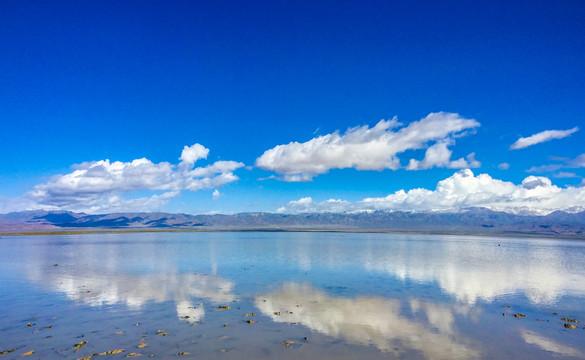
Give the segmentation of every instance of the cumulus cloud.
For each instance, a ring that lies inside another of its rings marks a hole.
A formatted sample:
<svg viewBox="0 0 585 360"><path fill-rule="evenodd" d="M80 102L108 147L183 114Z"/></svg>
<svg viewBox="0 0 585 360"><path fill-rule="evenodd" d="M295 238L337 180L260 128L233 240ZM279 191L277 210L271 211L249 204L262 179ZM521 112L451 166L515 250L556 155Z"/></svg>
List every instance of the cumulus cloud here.
<svg viewBox="0 0 585 360"><path fill-rule="evenodd" d="M265 170L270 170L282 175L281 179L287 181L310 181L314 176L325 173L331 169L354 168L358 170L377 170L402 168L397 154L407 151L426 148L431 143L436 143L428 148L424 160L418 161L413 159L406 169L415 170L433 167L443 167L462 168L479 166L473 154L455 161L450 161L451 151L448 146L453 145L457 137L465 136L467 132L481 126L475 119L465 119L454 113L439 112L430 114L426 117L405 127L395 119L389 120L382 120L373 127L361 126L348 129L343 135L338 132L317 137L303 143L295 142L277 146L264 152L256 161L256 166Z"/></svg>
<svg viewBox="0 0 585 360"><path fill-rule="evenodd" d="M215 189L212 194L212 199L215 200L219 199L222 195L219 191L218 189Z"/></svg>
<svg viewBox="0 0 585 360"><path fill-rule="evenodd" d="M445 141L441 141L433 145L426 150L425 157L420 161L413 159L412 158L406 168L408 170L422 170L434 167L439 167L460 169L465 168L476 168L481 166L481 163L475 160L475 153L470 153L467 157L467 159L462 158L452 161L451 159L452 151L447 147L453 142Z"/></svg>
<svg viewBox="0 0 585 360"><path fill-rule="evenodd" d="M199 159L206 159L208 154L210 150L201 145L197 143L189 147L185 146L184 148L179 159L180 159L182 163L192 165Z"/></svg>
<svg viewBox="0 0 585 360"><path fill-rule="evenodd" d="M73 166L73 171L67 174L55 176L45 183L37 185L20 200L19 204L26 204L28 209L40 208L45 209L61 209L83 211L93 213L101 211L149 211L160 208L171 198L177 196L184 190L196 191L203 189L214 189L239 179L233 172L237 169L243 167L243 163L232 161L218 161L208 166L194 168L195 161L207 157L209 150L198 143L189 147L185 146L179 158L180 162L177 166L167 162L154 163L146 158L137 159L127 162L104 160L87 162ZM123 196L133 194L142 191L159 192L149 196L128 199Z"/></svg>
<svg viewBox="0 0 585 360"><path fill-rule="evenodd" d="M285 206L278 209L280 213L326 212L381 210L410 211L443 210L451 210L470 207L485 207L495 210L508 212L529 211L540 214L545 214L558 210L565 210L573 208L582 208L585 204L585 187L573 187L561 188L552 184L551 180L545 177L529 176L518 185L493 178L487 174L475 175L469 168L457 172L450 177L438 182L434 190L419 188L412 189L408 191L400 190L385 197L367 198L356 202L334 199L318 202L309 197L290 202Z"/></svg>
<svg viewBox="0 0 585 360"><path fill-rule="evenodd" d="M509 163L500 163L498 166L499 169L501 170L505 170L509 169L510 165Z"/></svg>
<svg viewBox="0 0 585 360"><path fill-rule="evenodd" d="M550 141L554 139L561 139L569 136L579 130L578 126L567 130L546 130L528 137L524 138L520 138L514 143L510 146L510 150L522 149L527 147L541 143Z"/></svg>

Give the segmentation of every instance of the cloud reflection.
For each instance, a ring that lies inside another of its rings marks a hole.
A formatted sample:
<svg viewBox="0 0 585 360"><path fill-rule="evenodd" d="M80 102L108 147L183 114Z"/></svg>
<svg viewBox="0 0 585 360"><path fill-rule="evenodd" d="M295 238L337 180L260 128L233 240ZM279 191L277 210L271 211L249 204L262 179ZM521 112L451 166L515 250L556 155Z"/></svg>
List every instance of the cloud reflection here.
<svg viewBox="0 0 585 360"><path fill-rule="evenodd" d="M398 355L406 349L422 352L427 358L438 359L468 358L478 356L478 352L474 350L459 337L454 329L453 311L445 307L412 300L410 306L424 312L430 325L423 321L413 314L412 318L406 318L402 303L398 300L375 297L339 298L333 297L307 284L285 283L280 289L272 293L256 297L255 304L262 312L276 322L294 322L302 324L314 330L333 337L343 337L350 343L362 345L373 345L385 352L392 352Z"/></svg>
<svg viewBox="0 0 585 360"><path fill-rule="evenodd" d="M583 356L582 352L576 349L559 343L553 340L543 336L534 333L529 331L523 331L521 334L522 337L527 344L532 344L537 346L545 351L552 352L558 355L564 356L581 357Z"/></svg>
<svg viewBox="0 0 585 360"><path fill-rule="evenodd" d="M540 239L536 240L525 239L476 237L380 234L375 234L364 240L360 239L359 246L350 246L348 242L324 241L315 237L297 242L295 248L286 244L287 254L306 270L314 266L334 269L344 266L360 267L368 271L388 274L400 280L427 284L434 283L444 292L453 296L461 303L474 304L480 300L491 302L499 296L514 294L524 294L532 304L554 304L564 295L585 296L585 259L581 245L564 239L562 247L557 240Z"/></svg>
<svg viewBox="0 0 585 360"><path fill-rule="evenodd" d="M501 295L524 293L532 304L553 304L564 294L585 295L585 284L582 280L585 273L585 259L574 258L567 262L566 255L556 247L524 244L505 244L510 240L502 239L502 247L495 242L487 242L477 239L463 243L459 241L437 241L425 249L428 253L419 254L416 250L416 241L399 251L387 251L382 254L366 253L364 257L365 269L389 273L401 279L427 283L436 282L442 290L455 296L459 302L473 304L479 300L490 301ZM583 265L570 271L565 267L572 262Z"/></svg>
<svg viewBox="0 0 585 360"><path fill-rule="evenodd" d="M146 303L151 301L158 303L168 301L175 301L178 316L188 316L194 321L202 319L205 314L203 307L196 306L190 301L194 298L203 299L216 303L232 302L235 298L232 292L235 283L218 276L189 273L145 274L130 274L82 272L63 274L56 268L52 271L29 273L29 279L41 283L55 291L63 293L70 299L92 306L98 306L123 304L131 308L139 309Z"/></svg>

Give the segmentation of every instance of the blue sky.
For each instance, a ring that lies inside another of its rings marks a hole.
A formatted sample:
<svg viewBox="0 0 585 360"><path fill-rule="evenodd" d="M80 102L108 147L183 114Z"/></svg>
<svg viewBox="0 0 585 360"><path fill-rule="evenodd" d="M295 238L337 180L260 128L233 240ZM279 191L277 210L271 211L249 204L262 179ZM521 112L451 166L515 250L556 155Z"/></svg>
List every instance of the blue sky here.
<svg viewBox="0 0 585 360"><path fill-rule="evenodd" d="M96 212L132 210L202 213L212 212L334 210L326 200L339 200L340 211L370 208L415 209L484 205L496 208L529 207L543 197L549 202L534 207L545 209L563 208L557 199L572 198L566 207L585 206L585 196L580 189L585 173L584 121L585 107L585 5L582 1L496 2L329 1L317 2L181 2L129 1L79 2L3 1L0 5L0 124L0 212L38 208L55 208ZM364 201L418 188L427 189L433 193L411 194L411 200ZM400 148L401 136L432 113L428 126L421 125L415 141ZM198 143L209 151L204 159L202 152L180 166L183 149ZM297 141L301 145L281 149L284 155L258 161L266 151ZM531 146L510 149L517 140L551 130L527 141ZM442 180L455 185L449 194L434 191ZM389 128L375 134L368 132L384 119ZM523 180L531 175L540 186L522 186ZM191 170L216 164L213 169L198 170L195 183ZM152 165L131 164L134 159L148 159ZM411 159L418 161L418 170L407 169ZM442 136L432 133L433 124L445 131ZM485 195L492 199L484 202L473 200ZM304 208L294 202L304 198ZM500 191L506 199L495 199ZM452 152L446 161L445 149Z"/></svg>

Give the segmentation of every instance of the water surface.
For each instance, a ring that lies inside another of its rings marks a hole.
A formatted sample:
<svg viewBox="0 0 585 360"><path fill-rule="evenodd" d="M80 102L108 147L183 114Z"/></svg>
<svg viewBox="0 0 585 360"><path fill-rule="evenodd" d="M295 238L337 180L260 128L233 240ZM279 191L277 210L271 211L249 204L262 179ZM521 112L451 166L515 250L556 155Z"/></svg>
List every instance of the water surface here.
<svg viewBox="0 0 585 360"><path fill-rule="evenodd" d="M21 359L22 354L35 350L28 358L49 359L120 359L132 354L155 358L240 359L282 358L287 359L504 359L585 358L585 243L567 240L388 234L236 232L232 233L163 233L97 234L0 238L3 259L0 265L0 351L16 349L0 359ZM119 348L119 354L96 355Z"/></svg>

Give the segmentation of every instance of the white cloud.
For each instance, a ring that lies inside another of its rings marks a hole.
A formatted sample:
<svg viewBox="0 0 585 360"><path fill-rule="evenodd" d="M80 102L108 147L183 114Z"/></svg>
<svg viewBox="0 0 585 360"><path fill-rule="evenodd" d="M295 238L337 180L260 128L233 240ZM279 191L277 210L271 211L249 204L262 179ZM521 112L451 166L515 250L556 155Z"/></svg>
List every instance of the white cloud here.
<svg viewBox="0 0 585 360"><path fill-rule="evenodd" d="M287 181L310 181L314 176L325 173L331 169L354 168L358 170L370 170L397 169L401 167L400 160L396 155L405 151L426 148L430 142L435 142L422 161L411 160L410 170L435 166L459 168L480 166L471 153L466 159L450 161L451 152L446 146L454 144L454 139L466 135L465 131L477 128L481 125L474 119L465 119L454 113L439 112L430 114L425 118L403 127L395 118L391 120L382 120L373 127L361 126L348 129L342 136L337 132L317 137L303 143L295 142L277 146L264 152L256 161L256 166L283 175L280 179Z"/></svg>
<svg viewBox="0 0 585 360"><path fill-rule="evenodd" d="M332 199L321 202L314 202L312 198L306 197L298 200L289 202L287 207L282 207L276 210L279 213L286 213L293 209L295 213L316 212L342 212L347 210L353 206L351 202L342 200L338 200Z"/></svg>
<svg viewBox="0 0 585 360"><path fill-rule="evenodd" d="M571 168L584 168L585 166L585 154L581 154L574 159L569 159L566 167Z"/></svg>
<svg viewBox="0 0 585 360"><path fill-rule="evenodd" d="M179 195L182 190L196 191L203 189L216 189L239 178L232 173L237 169L243 167L243 163L231 161L218 161L208 166L193 168L195 161L207 157L209 150L198 143L183 149L178 166L167 162L155 163L143 158L127 162L104 160L87 162L74 166L71 173L53 176L48 182L37 185L20 199L14 203L27 206L17 210L32 209L63 209L93 213L119 211L150 211L159 209L171 198ZM153 192L163 192L145 197L126 199L122 195L129 195L140 191Z"/></svg>
<svg viewBox="0 0 585 360"><path fill-rule="evenodd" d="M149 197L145 197L130 199L125 199L117 194L98 197L87 203L81 205L84 212L91 213L103 212L105 211L113 213L118 212L141 212L149 210L159 209L166 204L168 200L179 195L180 191L171 191L160 194L155 194Z"/></svg>
<svg viewBox="0 0 585 360"><path fill-rule="evenodd" d="M558 163L542 165L540 166L534 166L525 171L529 172L541 173L546 172L553 172L557 170L565 168L568 169L585 168L585 154L582 154L573 159L561 157L551 157L552 161L557 161Z"/></svg>
<svg viewBox="0 0 585 360"><path fill-rule="evenodd" d="M197 143L189 147L185 146L179 159L183 162L187 164L192 165L199 159L206 159L208 154L210 150Z"/></svg>
<svg viewBox="0 0 585 360"><path fill-rule="evenodd" d="M563 164L547 164L549 165L533 166L527 170L526 171L526 172L539 173L549 172L553 172L562 168L563 168Z"/></svg>
<svg viewBox="0 0 585 360"><path fill-rule="evenodd" d="M219 199L222 195L219 191L218 189L215 189L212 194L212 199L215 200Z"/></svg>
<svg viewBox="0 0 585 360"><path fill-rule="evenodd" d="M555 178L574 178L578 177L576 173L568 172L564 172L562 171L554 175Z"/></svg>
<svg viewBox="0 0 585 360"><path fill-rule="evenodd" d="M510 150L522 149L527 147L541 143L550 141L554 139L561 139L569 136L579 130L578 126L567 130L549 130L541 132L525 138L519 138L515 143L510 146Z"/></svg>
<svg viewBox="0 0 585 360"><path fill-rule="evenodd" d="M351 202L331 199L326 201L316 202L310 197L306 197L300 200L290 202L284 207L277 210L282 213L324 212L360 211L369 210L420 211L431 210L450 210L471 207L484 207L499 211L514 212L526 210L541 214L546 214L554 211L585 206L585 187L573 187L561 188L552 184L550 179L544 177L530 176L524 179L520 185L492 178L487 174L474 175L470 169L458 171L450 177L439 182L434 190L419 188L412 189L408 191L400 190L385 197L373 198L366 198L357 202Z"/></svg>
<svg viewBox="0 0 585 360"><path fill-rule="evenodd" d="M510 168L510 164L508 163L500 163L498 166L499 169L502 170L506 170Z"/></svg>
<svg viewBox="0 0 585 360"><path fill-rule="evenodd" d="M423 170L435 167L453 168L457 169L468 168L476 168L481 166L480 162L475 160L475 153L472 153L467 156L467 160L463 158L453 161L451 160L452 151L447 147L453 143L449 141L440 141L428 148L422 161L418 161L412 158L406 168L408 170Z"/></svg>

